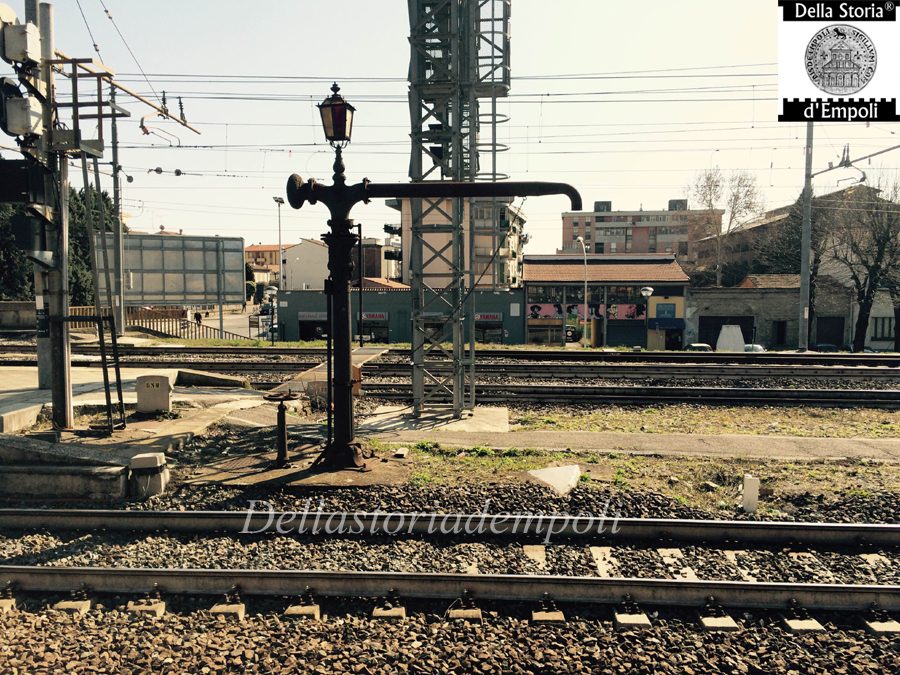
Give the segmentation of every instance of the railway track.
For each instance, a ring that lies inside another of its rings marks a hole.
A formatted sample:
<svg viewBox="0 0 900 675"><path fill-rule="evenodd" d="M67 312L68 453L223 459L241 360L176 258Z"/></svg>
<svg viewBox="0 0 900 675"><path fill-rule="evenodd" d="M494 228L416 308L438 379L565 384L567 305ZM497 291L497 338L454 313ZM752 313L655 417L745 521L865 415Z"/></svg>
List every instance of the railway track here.
<svg viewBox="0 0 900 675"><path fill-rule="evenodd" d="M842 389L838 390L809 389L665 387L623 387L548 385L530 384L526 385L506 384L498 385L484 384L477 387L479 401L483 403L507 403L515 401L538 401L560 403L596 402L611 403L696 403L707 404L776 405L863 406L893 409L900 408L900 390ZM369 396L390 400L409 400L412 396L412 385L405 383L380 383L363 381L362 388Z"/></svg>
<svg viewBox="0 0 900 675"><path fill-rule="evenodd" d="M638 604L699 607L713 603L720 607L782 609L795 605L807 610L863 611L875 607L888 611L900 610L900 585L879 582L870 570L864 583L710 579L697 577L675 562L676 578L616 576L615 570L616 547L590 548L598 566L594 575L429 572L371 570L207 568L192 567L87 566L51 564L26 565L0 564L0 577L24 592L53 593L85 588L92 593L140 594L158 588L173 594L215 595L228 593L237 585L244 596L301 596L310 592L327 597L384 597L393 593L401 598L451 599L470 596L478 600L536 603L549 598L562 603L619 604L626 597ZM263 536L275 535L270 525L305 516L325 524L341 517L342 522L361 523L364 530L337 536L364 539L373 531L390 532L391 522L411 523L399 536L418 538L430 544L455 537L475 541L494 538L515 545L550 528L566 548L602 543L620 545L634 542L665 547L658 554L675 556L673 546L699 542L733 549L764 546L815 547L817 551L846 550L846 556L866 559L859 551L893 551L900 543L900 525L887 525L655 519L617 519L612 527L609 518L448 514L327 513L286 514L266 511L202 512L139 512L96 510L45 510L1 509L0 530L6 533L46 528L92 533L93 545L118 561L127 555L122 551L114 552L106 538L127 532L140 542L150 533L166 533L155 538L154 546L164 548L163 538L187 534L194 545L198 537L237 536L270 526ZM461 534L434 527L436 517L444 522L467 522ZM305 546L317 539L309 533L297 530ZM49 550L50 560L57 558L56 548ZM396 542L396 529L389 539Z"/></svg>
<svg viewBox="0 0 900 675"><path fill-rule="evenodd" d="M629 365L580 363L576 364L559 363L543 369L532 364L481 362L477 366L478 375L484 377L507 377L517 379L583 379L598 378L615 379L676 378L705 379L752 379L786 377L797 378L812 378L869 379L890 382L900 382L900 370L884 366L747 365L731 364L633 364ZM188 368L216 372L239 373L268 373L279 374L298 373L318 365L322 361L278 360L193 360L182 358L143 358L122 356L119 364L124 367L169 368ZM363 368L364 375L371 377L411 377L411 365L395 362L368 362ZM0 366L34 366L38 363L32 358L0 358ZM99 354L96 360L72 359L73 367L95 367L99 362ZM439 367L431 372L442 372Z"/></svg>
<svg viewBox="0 0 900 675"><path fill-rule="evenodd" d="M523 362L565 362L640 363L782 365L858 366L900 368L900 354L788 352L745 353L722 353L647 351L634 352L549 349L498 349L484 348L476 350L479 358L500 359ZM236 357L266 355L305 357L325 356L325 348L247 347L181 347L177 346L135 347L122 345L119 350L123 356L156 356L169 354L179 356L186 354L231 356ZM33 345L20 345L0 344L0 353L26 353L36 351ZM73 345L73 353L88 354L100 353L96 345ZM408 358L409 350L388 348L387 355Z"/></svg>
<svg viewBox="0 0 900 675"><path fill-rule="evenodd" d="M900 525L887 524L705 520L657 518L617 518L615 534L606 529L606 536L631 541L707 542L778 545L785 544L825 545L840 547L871 546L900 546ZM231 534L259 531L295 512L245 511L133 511L94 509L0 509L0 531L45 529L74 531L155 532L206 534L213 532ZM391 520L402 519L410 525L402 530L404 534L428 534L433 525L432 515L442 518L473 520L473 527L489 530L494 536L513 536L524 531L545 532L550 529L561 538L596 538L604 533L602 525L610 525L611 519L582 516L567 517L531 515L527 516L471 514L402 514L317 512L297 513L297 517L310 516L323 524L338 518L358 519L360 529L367 532L389 530Z"/></svg>
<svg viewBox="0 0 900 675"><path fill-rule="evenodd" d="M141 595L163 588L166 593L201 595L224 595L239 587L242 595L301 597L312 590L317 596L382 598L394 594L402 598L455 599L471 596L478 600L527 602L536 603L548 598L560 602L617 605L626 600L643 605L703 607L711 600L720 607L738 608L783 609L796 605L806 610L864 611L876 607L884 611L900 611L900 587L865 584L843 584L744 582L623 578L567 577L544 575L492 575L300 570L295 571L234 569L223 570L83 567L36 567L0 565L0 576L24 592L67 592L86 587L90 592Z"/></svg>

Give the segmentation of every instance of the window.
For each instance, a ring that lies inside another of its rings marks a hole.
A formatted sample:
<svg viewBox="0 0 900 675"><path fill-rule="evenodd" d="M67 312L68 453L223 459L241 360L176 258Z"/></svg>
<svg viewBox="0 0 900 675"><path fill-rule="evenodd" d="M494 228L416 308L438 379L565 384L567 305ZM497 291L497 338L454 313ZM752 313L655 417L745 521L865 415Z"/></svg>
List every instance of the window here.
<svg viewBox="0 0 900 675"><path fill-rule="evenodd" d="M594 252L598 254L602 254L605 252L604 249L604 244L603 242L599 242L594 244Z"/></svg>
<svg viewBox="0 0 900 675"><path fill-rule="evenodd" d="M675 303L658 303L656 306L656 319L672 319L676 318L676 307Z"/></svg>
<svg viewBox="0 0 900 675"><path fill-rule="evenodd" d="M616 242L610 242L610 253L616 253L617 246Z"/></svg>
<svg viewBox="0 0 900 675"><path fill-rule="evenodd" d="M873 317L874 327L872 340L893 340L895 336L895 321L894 317Z"/></svg>

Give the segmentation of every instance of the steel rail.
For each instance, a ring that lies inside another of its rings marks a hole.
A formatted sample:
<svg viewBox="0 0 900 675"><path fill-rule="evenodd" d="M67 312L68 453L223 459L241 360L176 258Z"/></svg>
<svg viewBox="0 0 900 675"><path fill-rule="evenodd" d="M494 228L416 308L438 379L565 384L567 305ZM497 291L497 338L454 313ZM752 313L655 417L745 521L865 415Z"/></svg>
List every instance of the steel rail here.
<svg viewBox="0 0 900 675"><path fill-rule="evenodd" d="M203 595L225 594L237 585L244 596L301 596L309 590L317 596L362 597L382 597L392 591L405 598L454 599L468 592L476 599L494 601L537 602L548 596L559 602L616 604L628 596L635 602L646 605L704 606L710 598L723 607L786 609L795 603L807 610L867 610L874 606L889 611L900 610L900 585L876 585L707 581L621 578L570 577L532 575L486 575L344 571L293 571L62 567L0 566L0 578L27 592L67 592L83 586L95 593L139 594L159 588L164 593Z"/></svg>
<svg viewBox="0 0 900 675"><path fill-rule="evenodd" d="M553 366L552 377L558 379L614 378L621 379L666 378L740 378L751 379L777 377L812 378L875 379L900 380L900 370L884 367L804 366L781 365L773 366L750 366L726 364L697 364L688 366L677 364L598 365L589 364L562 364ZM170 368L193 368L212 371L289 373L321 365L321 361L186 360L180 351L181 359L167 359L163 354L147 360L136 360L125 356L120 359L120 366L127 367ZM482 363L479 367L479 376L546 379L547 375L535 370L535 365L519 363ZM372 377L410 377L411 367L406 364L370 362L363 365L363 374ZM34 366L38 362L32 358L18 359L0 359L0 366ZM99 361L76 360L71 361L73 367L99 367Z"/></svg>
<svg viewBox="0 0 900 675"><path fill-rule="evenodd" d="M32 530L36 529L82 531L147 532L254 534L262 532L269 534L332 534L340 522L352 528L347 534L362 536L372 532L410 535L455 536L544 537L548 532L561 539L603 539L782 545L794 543L835 547L900 547L900 525L856 523L811 523L768 521L701 520L549 515L391 513L245 510L241 511L133 511L90 509L0 509L0 530Z"/></svg>
<svg viewBox="0 0 900 675"><path fill-rule="evenodd" d="M539 350L482 348L476 351L477 357L515 359L520 361L585 362L589 361L630 363L643 362L690 364L717 363L722 364L771 365L784 364L834 366L885 367L900 368L900 355L892 354L844 353L785 353L777 352L755 353L722 353L649 351L631 352L601 351L573 351L546 349ZM325 350L320 348L276 347L213 347L209 346L179 347L170 346L142 347L121 346L120 353L126 355L185 354L231 354L235 356L255 354L306 355L324 355ZM0 352L35 352L34 345L0 345ZM98 349L96 345L73 345L73 353L96 353ZM388 354L396 356L408 356L409 350L388 347Z"/></svg>
<svg viewBox="0 0 900 675"><path fill-rule="evenodd" d="M619 378L632 379L658 377L701 378L757 378L770 377L895 379L900 381L900 370L883 367L791 365L787 364L750 366L738 364L627 364L564 364L554 365L551 373L538 371L532 363L502 363L480 362L478 366L478 375L506 375L518 378L531 377L545 380L549 374L554 378ZM409 375L412 369L407 364L376 362L364 363L363 374L400 377ZM434 372L442 372L440 368L435 368Z"/></svg>
<svg viewBox="0 0 900 675"><path fill-rule="evenodd" d="M502 385L478 384L478 398L483 402L533 401L531 400L560 402L571 401L617 402L621 403L670 402L765 404L781 405L796 404L846 406L863 404L869 407L900 407L900 390L871 390L849 389L844 390L800 389L669 387L614 387L592 386L542 385L535 384L523 385L506 384ZM370 396L388 399L409 399L412 386L405 383L377 383L364 381L361 388Z"/></svg>

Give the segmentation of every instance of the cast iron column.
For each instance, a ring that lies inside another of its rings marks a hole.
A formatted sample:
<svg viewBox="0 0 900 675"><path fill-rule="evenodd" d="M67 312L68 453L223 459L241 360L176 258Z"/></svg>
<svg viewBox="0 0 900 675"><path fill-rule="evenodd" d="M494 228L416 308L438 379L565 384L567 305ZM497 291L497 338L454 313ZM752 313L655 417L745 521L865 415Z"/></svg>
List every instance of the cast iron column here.
<svg viewBox="0 0 900 675"><path fill-rule="evenodd" d="M349 230L354 226L351 219L333 219L328 222L332 232L323 236L329 250L328 265L332 281L331 287L333 307L333 372L334 440L325 463L341 466L363 466L359 445L354 441L352 381L352 340L350 294L350 282L353 269L352 251L358 237Z"/></svg>

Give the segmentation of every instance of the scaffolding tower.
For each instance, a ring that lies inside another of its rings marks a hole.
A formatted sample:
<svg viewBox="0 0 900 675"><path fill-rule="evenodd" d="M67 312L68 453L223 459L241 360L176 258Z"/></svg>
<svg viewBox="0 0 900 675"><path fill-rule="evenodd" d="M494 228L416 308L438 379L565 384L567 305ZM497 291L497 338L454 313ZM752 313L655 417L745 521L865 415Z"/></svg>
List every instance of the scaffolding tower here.
<svg viewBox="0 0 900 675"><path fill-rule="evenodd" d="M409 173L412 182L441 180L464 181L506 179L497 170L497 155L507 148L497 140L497 127L508 119L497 112L497 99L508 95L510 83L509 26L511 0L408 0L410 27L409 99L411 123L411 155ZM424 408L450 404L455 418L475 406L474 289L476 282L475 234L490 234L494 253L481 262L492 286L498 283L496 256L505 235L501 231L505 203L489 200L491 218L476 232L472 199L410 199L409 277L412 301L412 373L414 413L417 417ZM482 171L479 160L481 153L489 157L488 167Z"/></svg>

